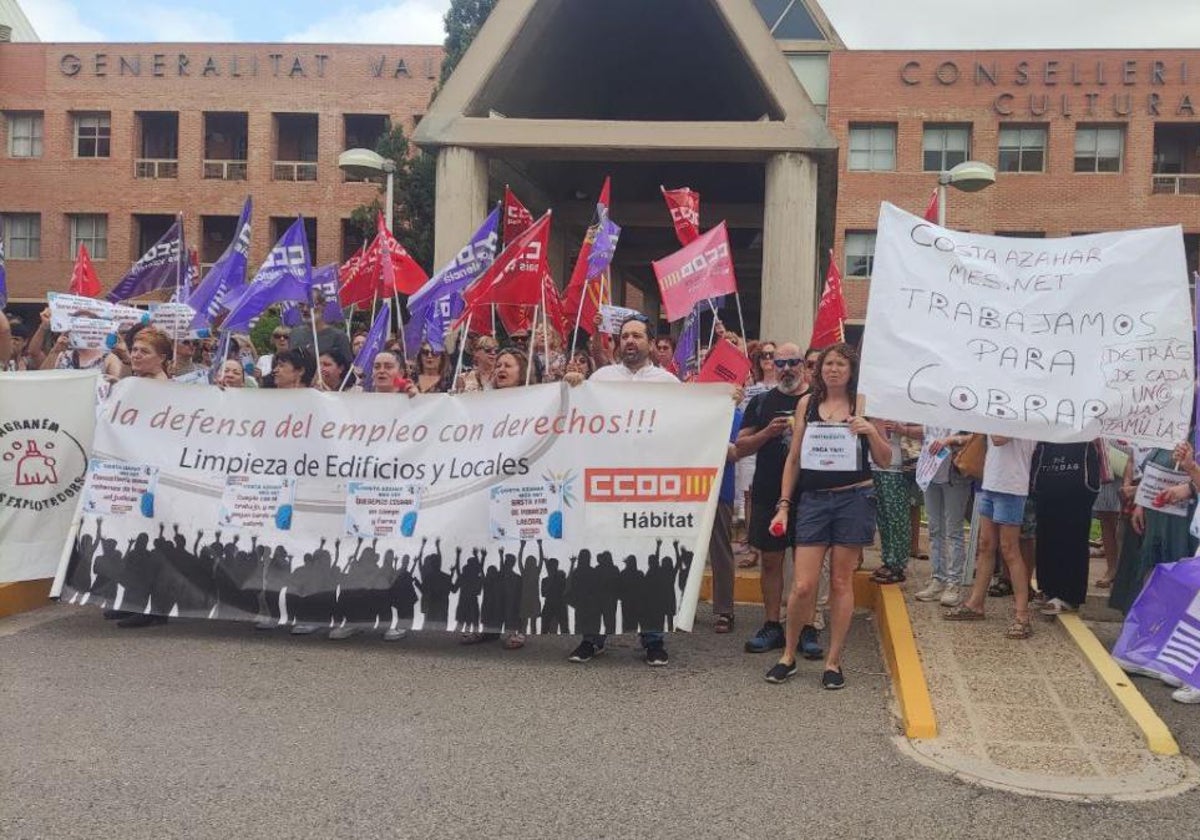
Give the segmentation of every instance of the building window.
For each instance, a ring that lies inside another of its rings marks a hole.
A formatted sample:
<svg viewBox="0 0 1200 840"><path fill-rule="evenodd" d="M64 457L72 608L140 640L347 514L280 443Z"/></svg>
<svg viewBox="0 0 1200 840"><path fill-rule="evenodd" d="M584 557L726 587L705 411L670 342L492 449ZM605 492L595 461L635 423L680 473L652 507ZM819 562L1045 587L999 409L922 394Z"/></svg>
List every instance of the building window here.
<svg viewBox="0 0 1200 840"><path fill-rule="evenodd" d="M14 112L6 115L8 130L8 153L11 158L41 158L43 153L43 115L39 112Z"/></svg>
<svg viewBox="0 0 1200 840"><path fill-rule="evenodd" d="M809 40L824 41L827 37L810 13L803 0L754 0L754 5L774 37L779 40Z"/></svg>
<svg viewBox="0 0 1200 840"><path fill-rule="evenodd" d="M970 127L966 125L946 125L926 124L924 128L923 141L923 170L929 172L944 172L967 160L969 155Z"/></svg>
<svg viewBox="0 0 1200 840"><path fill-rule="evenodd" d="M1105 173L1120 173L1122 165L1124 130L1122 126L1098 126L1078 125L1076 129L1074 168L1074 172Z"/></svg>
<svg viewBox="0 0 1200 840"><path fill-rule="evenodd" d="M868 277L872 274L876 236L875 231L847 231L845 238L845 270L846 276L859 277Z"/></svg>
<svg viewBox="0 0 1200 840"><path fill-rule="evenodd" d="M827 114L828 104L829 72L829 53L789 53L786 57L794 73L820 115L825 118Z"/></svg>
<svg viewBox="0 0 1200 840"><path fill-rule="evenodd" d="M896 125L892 125L851 125L849 145L849 169L853 171L895 171L896 155Z"/></svg>
<svg viewBox="0 0 1200 840"><path fill-rule="evenodd" d="M998 167L1001 172L1044 172L1047 140L1047 130L1045 126L1004 126L999 131L999 146Z"/></svg>
<svg viewBox="0 0 1200 840"><path fill-rule="evenodd" d="M4 214L3 219L3 232L6 258L16 260L40 260L40 214L31 214Z"/></svg>
<svg viewBox="0 0 1200 840"><path fill-rule="evenodd" d="M71 246L70 252L73 258L77 253L80 244L85 245L93 259L100 260L107 259L107 216L103 214L75 214L70 216Z"/></svg>
<svg viewBox="0 0 1200 840"><path fill-rule="evenodd" d="M75 131L75 143L76 157L83 158L108 158L110 154L110 141L111 137L110 116L106 113L97 113L93 114L77 114L74 119Z"/></svg>

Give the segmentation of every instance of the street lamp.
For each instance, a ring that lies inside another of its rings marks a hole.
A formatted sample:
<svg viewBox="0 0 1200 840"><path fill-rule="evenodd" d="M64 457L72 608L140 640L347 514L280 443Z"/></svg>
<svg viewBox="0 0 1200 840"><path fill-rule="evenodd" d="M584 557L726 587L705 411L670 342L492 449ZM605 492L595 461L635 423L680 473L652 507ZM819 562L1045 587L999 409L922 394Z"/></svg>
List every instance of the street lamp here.
<svg viewBox="0 0 1200 840"><path fill-rule="evenodd" d="M968 160L940 173L938 179L938 226L946 227L946 213L947 187L952 186L961 191L968 192L977 192L995 183L997 171L991 166L984 162Z"/></svg>
<svg viewBox="0 0 1200 840"><path fill-rule="evenodd" d="M385 217L388 231L393 229L394 173L396 169L394 161L385 158L372 150L361 148L356 148L342 152L338 158L338 167L351 178L371 179L381 173L386 173L386 194Z"/></svg>

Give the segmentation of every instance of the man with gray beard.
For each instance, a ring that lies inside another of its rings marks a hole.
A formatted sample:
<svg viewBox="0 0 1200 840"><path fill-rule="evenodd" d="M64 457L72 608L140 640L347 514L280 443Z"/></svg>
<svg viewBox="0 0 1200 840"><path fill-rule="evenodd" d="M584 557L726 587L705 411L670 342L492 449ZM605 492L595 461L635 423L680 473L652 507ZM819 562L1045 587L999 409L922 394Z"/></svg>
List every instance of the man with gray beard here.
<svg viewBox="0 0 1200 840"><path fill-rule="evenodd" d="M784 343L777 346L773 361L777 374L776 388L753 397L746 408L736 443L738 459L757 454L757 465L751 488L751 511L747 528L749 544L761 553L761 587L765 613L765 624L745 645L746 652L759 653L782 648L784 644L784 631L780 620L783 595L783 562L785 550L791 546L795 512L791 508L786 531L779 535L770 534L769 526L776 509L784 466L791 440L796 405L805 391L804 354L796 343ZM806 624L801 633L800 653L809 659L822 657L817 630Z"/></svg>

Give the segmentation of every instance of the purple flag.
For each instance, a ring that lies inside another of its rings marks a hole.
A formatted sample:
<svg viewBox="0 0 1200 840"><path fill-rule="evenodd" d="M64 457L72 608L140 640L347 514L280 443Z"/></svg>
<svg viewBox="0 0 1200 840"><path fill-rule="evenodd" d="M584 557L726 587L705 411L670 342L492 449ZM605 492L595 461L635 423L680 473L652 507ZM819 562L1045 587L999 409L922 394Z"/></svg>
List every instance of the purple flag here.
<svg viewBox="0 0 1200 840"><path fill-rule="evenodd" d="M3 217L0 215L0 309L7 305L8 294L6 281L5 248L3 221Z"/></svg>
<svg viewBox="0 0 1200 840"><path fill-rule="evenodd" d="M312 280L312 293L321 292L325 301L322 318L326 324L345 322L345 316L338 298L338 264L334 263L313 269ZM284 325L294 328L301 325L302 317L298 305L290 301L281 303L280 308L281 320Z"/></svg>
<svg viewBox="0 0 1200 840"><path fill-rule="evenodd" d="M416 356L422 341L427 341L435 351L444 349L445 333L449 326L463 311L462 291L479 277L495 260L501 209L496 208L488 216L466 245L453 260L439 271L408 299L409 318L405 332L406 352L410 358Z"/></svg>
<svg viewBox="0 0 1200 840"><path fill-rule="evenodd" d="M374 359L383 348L388 336L390 325L390 300L385 300L381 307L361 349L353 362L353 367L361 373L363 389L368 391L373 389L372 372Z"/></svg>
<svg viewBox="0 0 1200 840"><path fill-rule="evenodd" d="M1193 276L1194 316L1194 325L1197 331L1196 344L1196 351L1200 354L1200 271L1194 271ZM1197 389L1194 408L1196 412L1194 421L1195 425L1193 446L1195 457L1200 458L1200 390ZM0 272L2 272L2 260L0 260ZM1200 360L1200 355L1193 357Z"/></svg>
<svg viewBox="0 0 1200 840"><path fill-rule="evenodd" d="M133 299L162 288L177 288L183 280L187 261L181 221L177 218L175 222L150 250L146 252L108 294L106 300L115 303Z"/></svg>
<svg viewBox="0 0 1200 840"><path fill-rule="evenodd" d="M700 334L700 310L698 304L686 318L684 327L679 336L674 357L680 379L686 379L689 375L698 373L700 365L698 350L698 345Z"/></svg>
<svg viewBox="0 0 1200 840"><path fill-rule="evenodd" d="M621 230L608 216L602 204L598 206L600 221L588 258L587 278L592 279L608 268L614 256Z"/></svg>
<svg viewBox="0 0 1200 840"><path fill-rule="evenodd" d="M1200 558L1191 558L1172 563L1159 564L1153 568L1140 594L1128 612L1121 634L1112 652L1113 657L1136 665L1171 674L1193 688L1200 688Z"/></svg>
<svg viewBox="0 0 1200 840"><path fill-rule="evenodd" d="M247 197L232 241L190 297L189 302L197 312L190 327L197 330L208 327L219 312L241 294L245 287L251 231L252 200Z"/></svg>
<svg viewBox="0 0 1200 840"><path fill-rule="evenodd" d="M230 307L230 313L222 326L224 330L239 331L248 329L251 323L269 306L285 301L309 301L312 282L312 273L303 219L298 217L275 245L249 285Z"/></svg>

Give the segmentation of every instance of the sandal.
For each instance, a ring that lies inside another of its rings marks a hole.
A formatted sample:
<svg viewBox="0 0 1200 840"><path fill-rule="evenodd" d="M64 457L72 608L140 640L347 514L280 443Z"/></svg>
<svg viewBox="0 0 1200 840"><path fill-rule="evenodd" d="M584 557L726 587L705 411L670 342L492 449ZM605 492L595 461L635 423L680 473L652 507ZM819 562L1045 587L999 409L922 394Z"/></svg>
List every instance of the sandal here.
<svg viewBox="0 0 1200 840"><path fill-rule="evenodd" d="M756 553L743 556L737 560L736 565L739 568L755 568L758 564L758 558Z"/></svg>
<svg viewBox="0 0 1200 840"><path fill-rule="evenodd" d="M984 612L971 609L963 603L943 611L943 619L950 621L983 621L986 617Z"/></svg>
<svg viewBox="0 0 1200 840"><path fill-rule="evenodd" d="M1013 595L1013 589L1010 581L1002 578L989 586L987 593L990 597L1006 597Z"/></svg>
<svg viewBox="0 0 1200 840"><path fill-rule="evenodd" d="M881 566L875 570L871 576L871 581L880 584L896 584L904 582L906 579L904 571L886 566Z"/></svg>
<svg viewBox="0 0 1200 840"><path fill-rule="evenodd" d="M1032 634L1032 626L1029 620L1024 620L1014 619L1013 623L1010 625L1005 634L1007 639L1021 640L1030 638Z"/></svg>
<svg viewBox="0 0 1200 840"><path fill-rule="evenodd" d="M719 634L726 634L731 632L734 627L734 616L729 614L719 614L716 618L714 630Z"/></svg>
<svg viewBox="0 0 1200 840"><path fill-rule="evenodd" d="M514 650L522 648L526 643L526 636L522 633L512 633L504 638L504 648L510 650Z"/></svg>
<svg viewBox="0 0 1200 840"><path fill-rule="evenodd" d="M1105 577L1100 579L1096 580L1094 584L1096 588L1101 589L1107 589L1111 588L1114 579Z"/></svg>
<svg viewBox="0 0 1200 840"><path fill-rule="evenodd" d="M459 643L463 645L475 645L497 640L500 634L492 633L469 632L460 634Z"/></svg>

